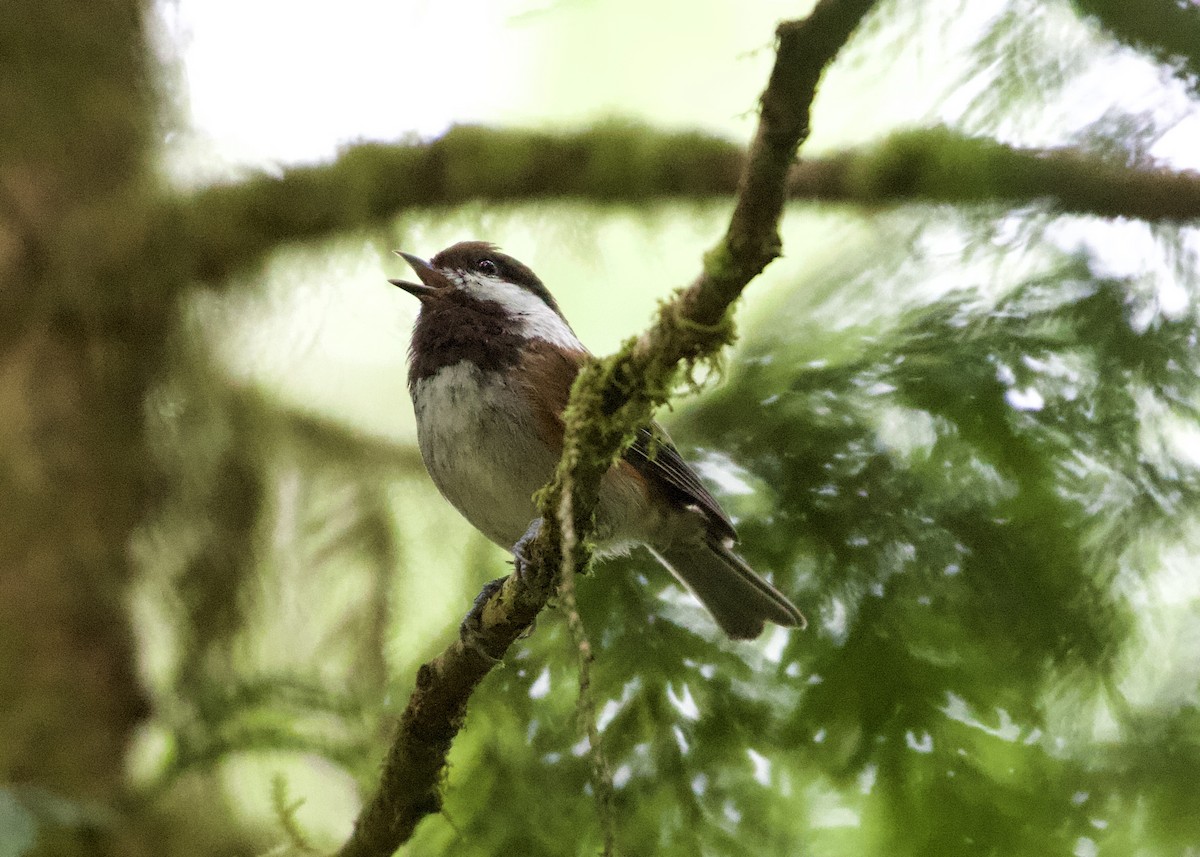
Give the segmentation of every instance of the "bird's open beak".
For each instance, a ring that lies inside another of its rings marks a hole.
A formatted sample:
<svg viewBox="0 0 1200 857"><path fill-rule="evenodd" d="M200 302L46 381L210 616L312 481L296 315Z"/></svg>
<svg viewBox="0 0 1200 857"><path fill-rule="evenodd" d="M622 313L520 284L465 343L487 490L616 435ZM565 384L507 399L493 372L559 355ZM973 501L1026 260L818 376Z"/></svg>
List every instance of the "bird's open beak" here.
<svg viewBox="0 0 1200 857"><path fill-rule="evenodd" d="M423 300L441 291L452 287L451 282L441 273L420 257L400 251L393 251L405 260L417 275L421 282L415 283L398 279L389 279L390 283L403 289L419 299Z"/></svg>

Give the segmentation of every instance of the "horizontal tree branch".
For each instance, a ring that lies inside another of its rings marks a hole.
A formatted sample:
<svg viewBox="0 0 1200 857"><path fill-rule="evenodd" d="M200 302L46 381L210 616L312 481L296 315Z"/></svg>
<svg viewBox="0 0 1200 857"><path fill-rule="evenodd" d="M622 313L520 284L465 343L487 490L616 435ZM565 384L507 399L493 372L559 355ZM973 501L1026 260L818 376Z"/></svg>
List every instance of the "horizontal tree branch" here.
<svg viewBox="0 0 1200 857"><path fill-rule="evenodd" d="M1042 204L1057 212L1162 221L1186 221L1200 218L1200 174L1151 166L1123 166L1074 149L1017 149L989 139L966 137L945 128L900 132L873 146L803 162L793 170L788 184L791 198L871 205L923 202L969 205L988 204L1007 207Z"/></svg>
<svg viewBox="0 0 1200 857"><path fill-rule="evenodd" d="M379 791L366 806L341 854L345 857L385 857L408 839L422 817L439 810L438 779L474 688L544 606L555 588L563 563L581 569L588 559L587 540L601 476L651 416L652 407L666 401L677 377L680 362L711 358L730 337L726 311L753 277L779 253L778 223L784 202L786 173L807 133L809 111L819 77L872 6L875 0L821 0L808 20L779 25L776 62L762 100L762 113L740 186L739 199L726 236L711 254L695 283L662 308L657 323L643 336L630 341L617 355L588 365L574 384L568 409L564 454L552 483L542 492L540 506L545 524L529 549L523 576L512 575L481 593L459 639L433 661L423 666L383 771Z"/></svg>
<svg viewBox="0 0 1200 857"><path fill-rule="evenodd" d="M568 134L457 127L435 141L397 145L365 144L347 149L333 164L290 168L278 176L259 176L237 185L215 186L168 202L159 218L164 229L183 234L181 257L193 279L214 283L262 264L281 242L306 240L383 226L403 212L453 206L468 201L525 202L550 199L629 203L726 197L736 192L747 155L732 142L698 133L669 133L631 124L610 124ZM944 128L901 132L876 144L807 162L794 170L788 189L789 198L881 205L926 202L1019 206L1041 201L1062 211L1163 221L1200 218L1200 175L1146 167L1130 167L1074 150L1025 150L984 139L966 138ZM733 247L749 239L746 232L728 236Z"/></svg>
<svg viewBox="0 0 1200 857"><path fill-rule="evenodd" d="M260 175L236 184L214 186L166 201L161 219L166 230L183 234L184 262L197 280L215 283L259 265L283 242L308 240L388 225L402 212L456 206L469 201L526 202L547 199L583 199L602 202L641 202L662 198L712 198L732 194L745 161L742 147L724 139L696 132L661 132L631 123L609 122L578 132L548 132L456 126L434 141L393 144L365 143L346 148L332 164L291 167L276 176Z"/></svg>

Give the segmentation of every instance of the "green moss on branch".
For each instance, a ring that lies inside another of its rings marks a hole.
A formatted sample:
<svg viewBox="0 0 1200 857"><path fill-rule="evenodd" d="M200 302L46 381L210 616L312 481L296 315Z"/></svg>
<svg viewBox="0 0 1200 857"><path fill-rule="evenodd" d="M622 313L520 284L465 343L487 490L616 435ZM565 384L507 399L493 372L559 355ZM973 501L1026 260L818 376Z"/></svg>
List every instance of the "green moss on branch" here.
<svg viewBox="0 0 1200 857"><path fill-rule="evenodd" d="M735 190L744 158L740 148L728 141L696 132L661 132L633 123L608 122L576 132L564 133L457 126L436 140L389 145L369 143L346 148L334 163L289 168L277 176L258 176L234 185L218 185L167 202L159 218L165 231L184 234L182 244L191 250L186 263L196 278L214 284L261 264L280 244L386 225L404 210L455 205L471 200L496 201L563 199L627 202L672 198L703 199L729 195Z"/></svg>
<svg viewBox="0 0 1200 857"><path fill-rule="evenodd" d="M910 203L943 203L1005 206L1040 204L1059 212L1115 217L1133 217L1151 221L1179 221L1200 218L1200 175L1148 166L1128 167L1076 150L1019 149L988 139L967 137L945 128L897 132L874 146L804 163L794 169L788 183L791 197L856 203L863 205Z"/></svg>

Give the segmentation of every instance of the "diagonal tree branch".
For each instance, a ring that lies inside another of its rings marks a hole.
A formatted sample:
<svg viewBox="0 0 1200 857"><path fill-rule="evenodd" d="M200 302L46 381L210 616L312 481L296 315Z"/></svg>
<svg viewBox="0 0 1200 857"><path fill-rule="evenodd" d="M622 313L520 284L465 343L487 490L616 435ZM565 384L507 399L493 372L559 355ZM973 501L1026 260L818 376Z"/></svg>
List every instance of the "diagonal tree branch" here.
<svg viewBox="0 0 1200 857"><path fill-rule="evenodd" d="M564 455L552 483L542 492L541 507L545 523L528 552L530 562L521 580L514 575L484 589L464 623L464 633L445 651L422 668L385 764L378 792L362 811L351 837L339 853L344 857L385 857L410 838L421 818L440 809L438 782L451 742L461 726L471 692L544 606L555 587L563 563L582 569L588 558L585 535L589 530L600 478L657 404L665 402L678 376L680 363L712 358L732 334L726 311L753 277L779 254L778 223L785 198L784 181L798 148L807 135L809 111L820 76L874 4L874 0L821 0L809 19L780 24L776 62L762 100L762 113L740 186L739 199L726 236L708 256L699 279L662 308L652 328L611 357L587 366L576 382L568 408Z"/></svg>

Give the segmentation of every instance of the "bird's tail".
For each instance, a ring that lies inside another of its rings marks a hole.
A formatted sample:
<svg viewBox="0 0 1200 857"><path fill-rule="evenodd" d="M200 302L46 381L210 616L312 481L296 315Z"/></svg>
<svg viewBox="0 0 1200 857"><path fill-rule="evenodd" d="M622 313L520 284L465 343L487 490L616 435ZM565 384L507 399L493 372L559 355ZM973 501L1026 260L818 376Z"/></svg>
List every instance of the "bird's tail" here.
<svg viewBox="0 0 1200 857"><path fill-rule="evenodd" d="M724 632L733 639L753 639L761 633L766 621L789 627L806 625L805 618L786 596L752 570L746 562L721 543L706 539L676 543L666 547L651 550L655 557L702 602Z"/></svg>

